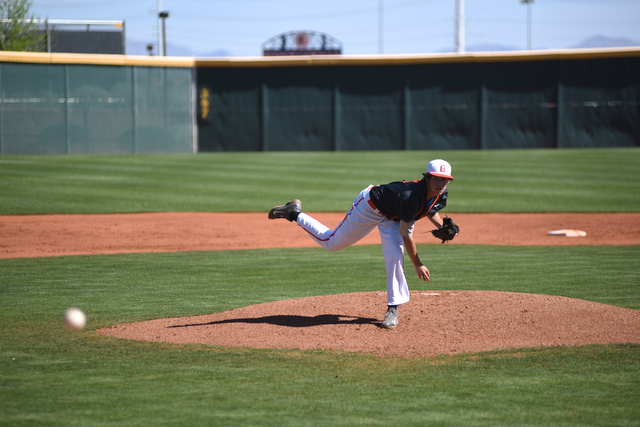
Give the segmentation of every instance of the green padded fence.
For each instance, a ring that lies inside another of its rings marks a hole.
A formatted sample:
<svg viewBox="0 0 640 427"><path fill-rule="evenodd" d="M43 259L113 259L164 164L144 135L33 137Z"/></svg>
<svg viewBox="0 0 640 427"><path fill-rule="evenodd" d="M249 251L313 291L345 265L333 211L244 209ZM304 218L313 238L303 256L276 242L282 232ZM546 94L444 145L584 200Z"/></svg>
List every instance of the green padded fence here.
<svg viewBox="0 0 640 427"><path fill-rule="evenodd" d="M57 64L0 63L0 87L2 95L0 106L0 152L4 154L34 154L117 153L192 152L192 133L191 68Z"/></svg>
<svg viewBox="0 0 640 427"><path fill-rule="evenodd" d="M297 63L281 59L234 61L181 60L110 55L106 58L2 53L5 62L0 62L0 153L152 153L207 151L439 150L452 149L547 148L640 146L640 50L612 55L607 52L536 55L513 55L509 61L500 56L448 56L432 59L377 57L363 62L353 58L299 59Z"/></svg>
<svg viewBox="0 0 640 427"><path fill-rule="evenodd" d="M199 151L274 151L475 149L640 146L640 57L555 60L497 61L392 65L254 66L198 67L197 88L199 94L198 125Z"/></svg>

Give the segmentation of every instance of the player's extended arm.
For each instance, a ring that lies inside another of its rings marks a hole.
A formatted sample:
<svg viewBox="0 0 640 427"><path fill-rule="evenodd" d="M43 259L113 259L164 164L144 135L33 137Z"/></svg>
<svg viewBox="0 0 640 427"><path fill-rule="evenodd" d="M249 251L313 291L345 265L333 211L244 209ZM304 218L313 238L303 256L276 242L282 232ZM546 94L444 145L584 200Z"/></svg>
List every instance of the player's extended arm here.
<svg viewBox="0 0 640 427"><path fill-rule="evenodd" d="M426 266L422 264L417 253L416 243L412 237L407 237L403 236L404 244L408 255L411 260L415 270L419 278L425 281L429 281L430 275L429 271Z"/></svg>
<svg viewBox="0 0 640 427"><path fill-rule="evenodd" d="M428 216L426 217L438 228L442 227L443 223L443 221L438 212L437 211L434 215Z"/></svg>

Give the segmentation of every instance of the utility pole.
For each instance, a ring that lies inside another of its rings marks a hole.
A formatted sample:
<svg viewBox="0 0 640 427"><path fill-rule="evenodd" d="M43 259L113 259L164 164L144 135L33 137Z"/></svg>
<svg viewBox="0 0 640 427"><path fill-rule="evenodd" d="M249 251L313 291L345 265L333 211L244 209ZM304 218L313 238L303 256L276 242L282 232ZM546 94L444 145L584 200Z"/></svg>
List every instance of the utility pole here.
<svg viewBox="0 0 640 427"><path fill-rule="evenodd" d="M379 54L383 54L383 22L384 22L383 18L384 0L379 0Z"/></svg>
<svg viewBox="0 0 640 427"><path fill-rule="evenodd" d="M464 53L466 48L465 43L465 7L464 0L456 0L456 32L455 49L457 53Z"/></svg>
<svg viewBox="0 0 640 427"><path fill-rule="evenodd" d="M163 44L162 42L163 36L163 32L162 28L163 24L163 19L160 15L162 10L163 10L162 4L162 0L157 0L157 4L158 26L158 35L157 33L158 41L158 56L164 56Z"/></svg>
<svg viewBox="0 0 640 427"><path fill-rule="evenodd" d="M531 4L534 3L534 0L521 0L521 4L526 4L527 6L527 49L531 51Z"/></svg>
<svg viewBox="0 0 640 427"><path fill-rule="evenodd" d="M162 20L162 55L160 56L166 56L166 36L165 19L169 17L169 12L164 11L159 13L159 16Z"/></svg>

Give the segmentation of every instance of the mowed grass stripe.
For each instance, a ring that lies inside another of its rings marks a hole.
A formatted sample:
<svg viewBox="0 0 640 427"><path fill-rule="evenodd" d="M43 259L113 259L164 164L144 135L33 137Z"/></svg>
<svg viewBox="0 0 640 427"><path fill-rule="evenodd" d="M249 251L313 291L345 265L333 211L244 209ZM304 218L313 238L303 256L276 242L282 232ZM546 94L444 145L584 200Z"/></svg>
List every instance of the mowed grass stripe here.
<svg viewBox="0 0 640 427"><path fill-rule="evenodd" d="M261 212L293 198L300 198L308 211L346 211L359 191L368 185L420 178L429 160L443 157L452 163L455 180L450 187L449 212L638 212L640 208L640 148L617 148L612 149L554 150L331 152L291 153L231 153L146 155L0 156L0 214L98 213L180 211L217 212Z"/></svg>

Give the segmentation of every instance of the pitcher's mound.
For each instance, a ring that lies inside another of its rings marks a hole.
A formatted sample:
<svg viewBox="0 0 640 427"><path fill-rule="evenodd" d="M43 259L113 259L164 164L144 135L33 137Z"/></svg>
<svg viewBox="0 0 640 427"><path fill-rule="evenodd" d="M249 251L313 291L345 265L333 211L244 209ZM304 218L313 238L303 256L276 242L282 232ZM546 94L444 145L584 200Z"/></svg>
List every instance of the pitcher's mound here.
<svg viewBox="0 0 640 427"><path fill-rule="evenodd" d="M183 318L162 319L107 327L97 331L100 335L139 340L176 343L190 343L237 347L309 349L332 349L409 357L487 351L506 348L622 343L640 343L640 311L581 300L555 296L486 291L411 291L411 301L399 308L400 322L396 328L389 330L378 326L386 310L386 292L356 293L270 302L214 314Z"/></svg>

